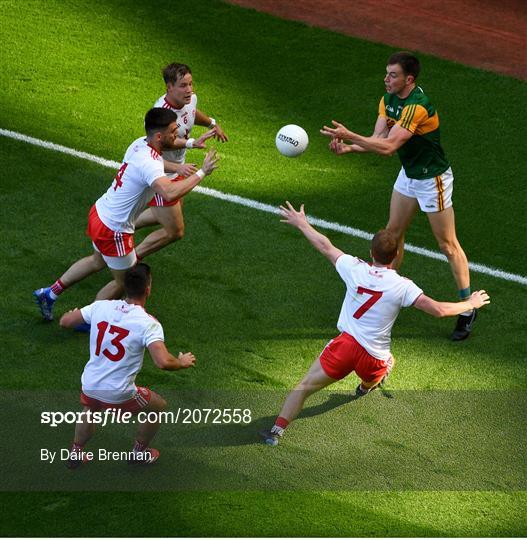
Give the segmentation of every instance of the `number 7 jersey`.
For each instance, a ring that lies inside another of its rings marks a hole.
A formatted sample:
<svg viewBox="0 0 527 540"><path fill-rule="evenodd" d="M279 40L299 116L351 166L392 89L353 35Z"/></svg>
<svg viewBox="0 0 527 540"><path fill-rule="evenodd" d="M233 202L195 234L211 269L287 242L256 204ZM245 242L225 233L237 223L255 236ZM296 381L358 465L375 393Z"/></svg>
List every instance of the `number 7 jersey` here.
<svg viewBox="0 0 527 540"><path fill-rule="evenodd" d="M423 291L410 280L401 276L393 269L383 266L374 266L350 255L342 255L337 259L335 268L345 283L347 289L337 325L338 329L351 335L374 357L383 360L388 360L390 356L391 330L401 308L411 306L423 292Z"/></svg>
<svg viewBox="0 0 527 540"><path fill-rule="evenodd" d="M156 341L164 341L164 334L161 324L140 306L135 304L129 304L123 300L102 300L82 308L81 313L85 322L91 325L90 340L90 359L86 365L82 377L82 390L87 396L109 403L120 403L132 398L136 390L135 379L142 366L145 348Z"/></svg>

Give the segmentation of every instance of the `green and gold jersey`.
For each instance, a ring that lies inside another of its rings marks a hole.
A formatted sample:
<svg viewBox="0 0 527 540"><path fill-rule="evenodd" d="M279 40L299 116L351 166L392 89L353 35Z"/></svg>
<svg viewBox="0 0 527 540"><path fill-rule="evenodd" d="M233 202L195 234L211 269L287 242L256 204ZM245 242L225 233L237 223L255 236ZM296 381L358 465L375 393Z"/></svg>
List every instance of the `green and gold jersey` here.
<svg viewBox="0 0 527 540"><path fill-rule="evenodd" d="M387 93L381 98L379 106L379 115L386 117L389 129L396 123L413 133L412 137L404 144L397 151L403 167L408 177L416 179L427 179L440 175L448 169L449 163L440 144L439 118L437 112L421 88L416 86L405 100Z"/></svg>

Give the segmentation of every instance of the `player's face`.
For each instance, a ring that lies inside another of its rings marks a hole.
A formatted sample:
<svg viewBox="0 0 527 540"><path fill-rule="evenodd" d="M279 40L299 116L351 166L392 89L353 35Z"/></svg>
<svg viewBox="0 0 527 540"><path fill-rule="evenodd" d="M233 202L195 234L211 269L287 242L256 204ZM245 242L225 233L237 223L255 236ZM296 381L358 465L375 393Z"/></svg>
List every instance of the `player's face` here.
<svg viewBox="0 0 527 540"><path fill-rule="evenodd" d="M193 91L193 86L192 75L189 73L184 76L179 78L175 84L171 83L167 83L167 95L170 102L180 107L181 107L190 103Z"/></svg>
<svg viewBox="0 0 527 540"><path fill-rule="evenodd" d="M160 143L161 141L162 150L166 150L173 149L175 141L177 137L178 130L177 126L177 122L172 122L163 132L159 133L161 134Z"/></svg>
<svg viewBox="0 0 527 540"><path fill-rule="evenodd" d="M413 83L414 79L413 76L408 76L404 74L402 67L398 64L395 64L386 66L386 75L384 79L385 87L387 93L392 94L399 94L403 93L409 85Z"/></svg>

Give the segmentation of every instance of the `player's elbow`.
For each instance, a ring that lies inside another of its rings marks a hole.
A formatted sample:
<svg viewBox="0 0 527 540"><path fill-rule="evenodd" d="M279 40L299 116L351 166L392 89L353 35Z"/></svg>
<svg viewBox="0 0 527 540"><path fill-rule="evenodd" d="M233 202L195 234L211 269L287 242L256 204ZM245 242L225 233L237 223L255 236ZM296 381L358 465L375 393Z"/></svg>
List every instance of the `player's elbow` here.
<svg viewBox="0 0 527 540"><path fill-rule="evenodd" d="M172 202L179 198L179 195L172 190L168 189L163 186L161 189L157 190L157 192L164 200L168 202Z"/></svg>
<svg viewBox="0 0 527 540"><path fill-rule="evenodd" d="M60 327L65 328L71 328L75 326L76 326L70 313L65 313L60 319L59 323Z"/></svg>
<svg viewBox="0 0 527 540"><path fill-rule="evenodd" d="M388 157L390 157L394 155L396 153L397 149L394 145L388 145L381 150L381 155Z"/></svg>
<svg viewBox="0 0 527 540"><path fill-rule="evenodd" d="M163 370L167 370L171 369L171 363L168 355L164 355L154 359L155 364L158 368Z"/></svg>

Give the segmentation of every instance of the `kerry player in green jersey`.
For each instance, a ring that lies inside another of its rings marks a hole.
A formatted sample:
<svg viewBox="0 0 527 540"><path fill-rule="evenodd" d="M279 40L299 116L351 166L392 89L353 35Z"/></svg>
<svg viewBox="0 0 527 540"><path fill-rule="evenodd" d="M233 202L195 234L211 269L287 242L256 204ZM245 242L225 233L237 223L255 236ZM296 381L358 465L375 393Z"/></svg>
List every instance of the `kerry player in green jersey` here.
<svg viewBox="0 0 527 540"><path fill-rule="evenodd" d="M353 132L340 123L333 121L333 127L324 126L321 133L332 138L329 147L337 155L352 153L370 152L390 156L397 152L403 165L394 186L390 207L390 214L387 228L397 235L399 246L398 256L393 265L397 270L402 262L405 233L418 207L427 214L432 230L440 249L448 258L462 301L470 296L470 278L467 258L456 236L454 212L452 205L453 177L451 168L440 144L438 113L421 88L415 82L420 71L419 59L407 52L398 52L389 57L384 80L386 91L380 102L378 116L372 137L365 137ZM468 337L477 314L477 309L460 315L451 337L455 342Z"/></svg>

